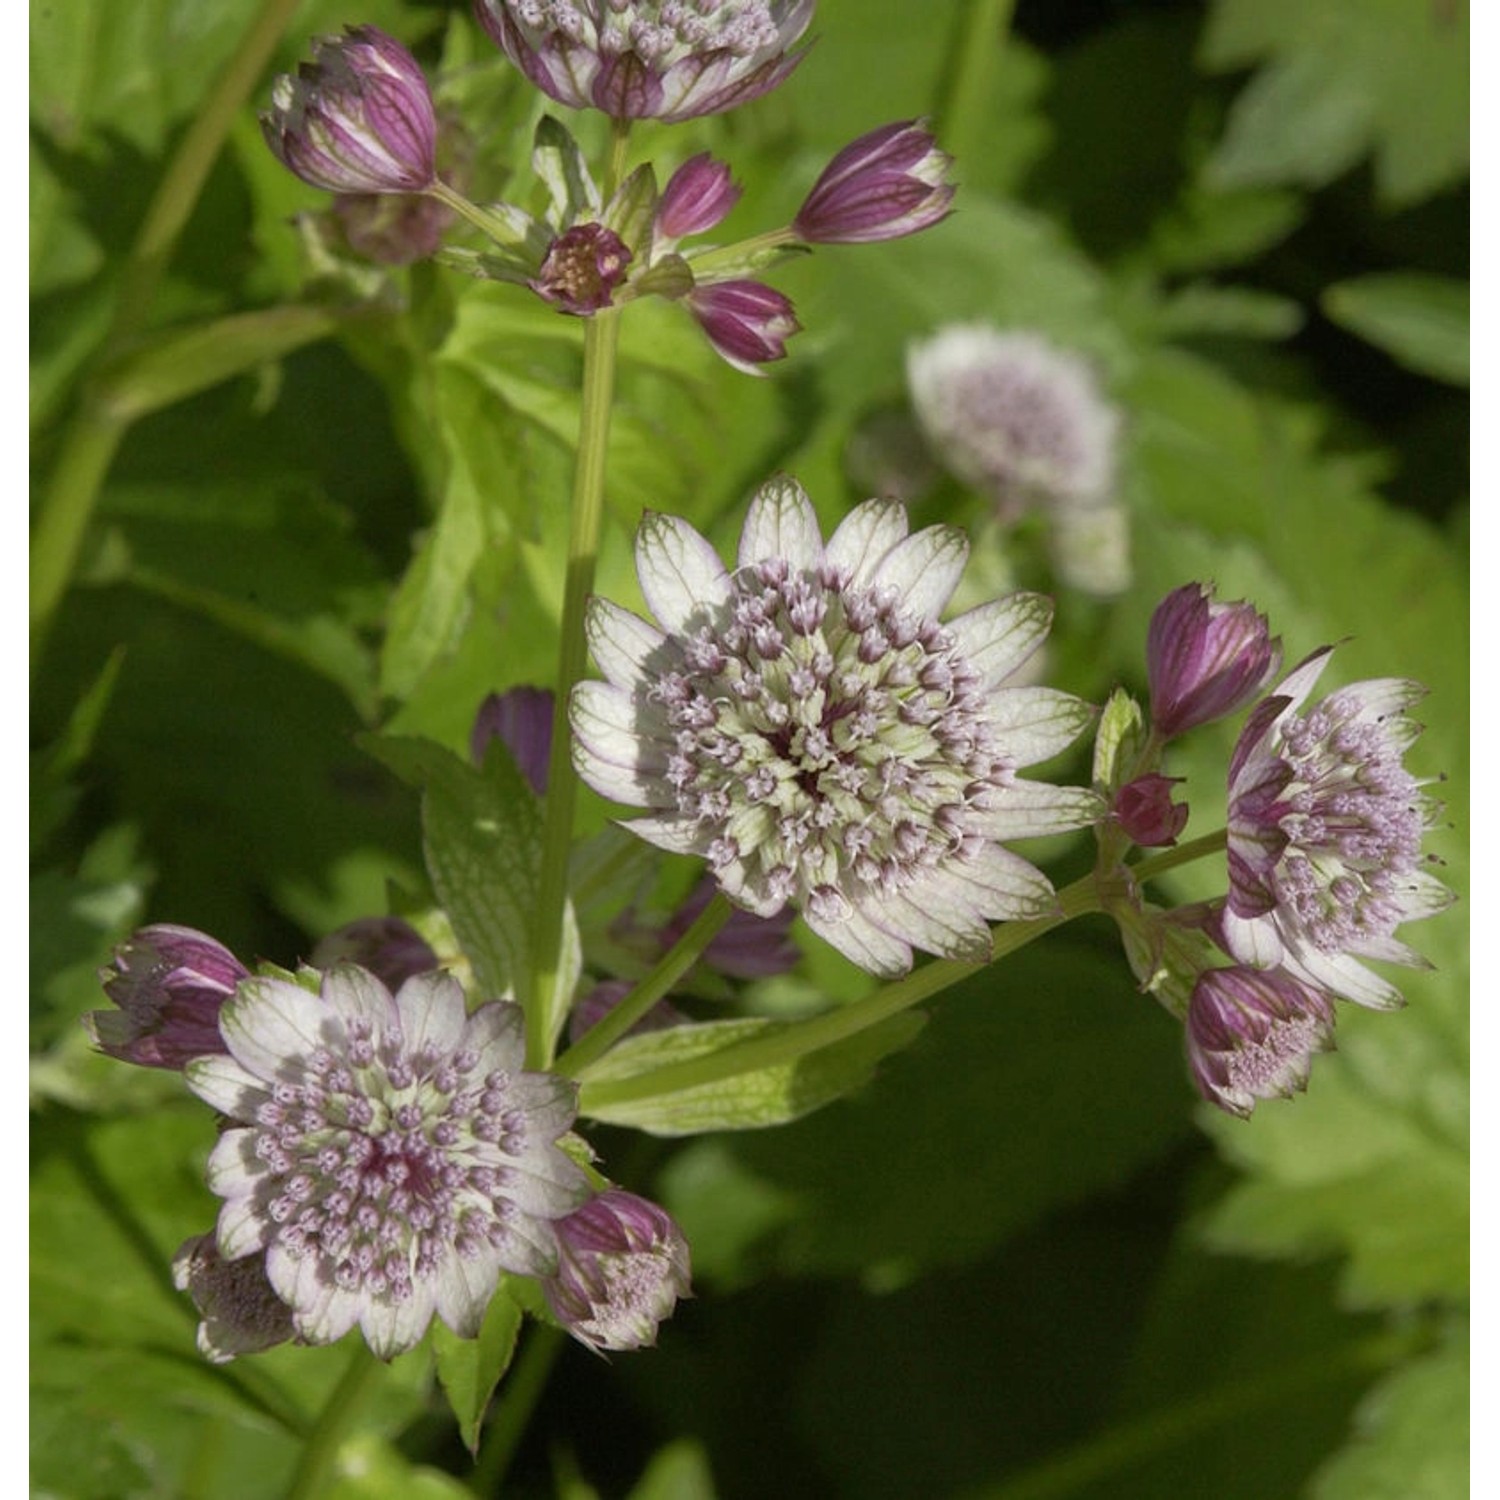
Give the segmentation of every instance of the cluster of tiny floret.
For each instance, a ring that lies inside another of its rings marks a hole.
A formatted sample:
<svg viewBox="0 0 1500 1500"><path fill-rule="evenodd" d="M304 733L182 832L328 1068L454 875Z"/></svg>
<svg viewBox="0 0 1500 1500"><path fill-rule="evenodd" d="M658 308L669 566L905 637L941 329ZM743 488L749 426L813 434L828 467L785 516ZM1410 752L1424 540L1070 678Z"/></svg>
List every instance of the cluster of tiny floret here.
<svg viewBox="0 0 1500 1500"><path fill-rule="evenodd" d="M777 904L801 894L813 914L835 919L846 911L847 876L885 893L901 890L920 871L976 851L982 841L969 816L988 807L987 792L1011 783L1016 766L997 750L979 677L940 624L905 610L895 588L850 586L848 575L825 561L816 572L794 572L783 558L740 570L718 623L701 627L682 643L680 669L664 672L646 692L661 709L676 743L664 769L679 810L718 830L706 853L715 870L755 853L759 870L749 878L755 893Z"/></svg>
<svg viewBox="0 0 1500 1500"><path fill-rule="evenodd" d="M721 0L639 0L635 3L576 4L571 0L522 0L514 7L517 18L528 27L561 33L573 41L611 54L632 51L650 64L669 64L685 54L710 48L748 57L779 42L779 30L766 3L728 4Z"/></svg>
<svg viewBox="0 0 1500 1500"><path fill-rule="evenodd" d="M1334 695L1305 716L1289 716L1280 724L1281 755L1295 775L1284 796L1280 826L1291 842L1272 879L1278 902L1293 911L1310 940L1325 953L1347 952L1359 940L1387 937L1406 916L1400 896L1403 879L1418 867L1427 819L1416 779L1401 765L1403 742L1392 737L1390 724L1355 720L1358 704Z"/></svg>
<svg viewBox="0 0 1500 1500"><path fill-rule="evenodd" d="M412 1295L412 1280L436 1275L449 1248L466 1260L504 1241L515 1206L503 1196L513 1172L499 1158L520 1156L526 1147L527 1115L511 1103L511 1075L500 1069L471 1082L478 1056L470 1050L408 1058L395 1046L376 1048L367 1026L351 1022L345 1064L322 1048L308 1058L307 1082L275 1084L252 1126L254 1154L270 1169L266 1208L281 1246L292 1256L320 1255L334 1285L402 1302Z"/></svg>

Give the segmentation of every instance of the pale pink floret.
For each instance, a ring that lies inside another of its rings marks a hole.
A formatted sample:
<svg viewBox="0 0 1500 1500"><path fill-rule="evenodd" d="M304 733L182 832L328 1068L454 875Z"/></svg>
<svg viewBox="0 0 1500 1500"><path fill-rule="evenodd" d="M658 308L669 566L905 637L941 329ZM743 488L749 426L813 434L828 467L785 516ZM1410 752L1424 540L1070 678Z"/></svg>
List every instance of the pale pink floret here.
<svg viewBox="0 0 1500 1500"><path fill-rule="evenodd" d="M1283 967L1296 977L1339 997L1382 1010L1403 1004L1399 990L1360 962L1371 958L1421 968L1426 960L1393 935L1400 924L1435 914L1451 903L1453 894L1425 869L1421 843L1438 810L1401 762L1422 727L1405 714L1426 692L1418 683L1397 679L1370 680L1339 689L1309 709L1303 707L1333 650L1325 647L1302 662L1251 715L1232 755L1229 779L1229 893L1222 919L1225 946L1238 961L1261 968Z"/></svg>
<svg viewBox="0 0 1500 1500"><path fill-rule="evenodd" d="M186 1072L193 1090L232 1121L209 1159L208 1186L224 1200L216 1232L219 1252L229 1262L263 1253L268 1282L291 1309L296 1335L309 1343L332 1343L357 1323L374 1352L386 1359L415 1345L435 1315L461 1336L475 1336L502 1270L540 1276L556 1265L553 1223L588 1195L584 1176L557 1144L576 1112L573 1086L554 1076L523 1071L524 1027L519 1007L496 1001L466 1015L463 991L447 974L425 974L407 980L394 997L371 973L347 964L324 976L320 994L272 977L246 980L220 1017L230 1056L200 1058Z"/></svg>
<svg viewBox="0 0 1500 1500"><path fill-rule="evenodd" d="M655 625L603 600L592 603L589 640L605 681L580 684L571 705L575 766L601 795L651 811L628 827L662 848L704 856L722 888L741 907L768 917L791 902L818 934L869 971L893 975L910 967L913 948L974 960L989 955L991 921L1040 915L1055 908L1053 889L1039 870L1001 846L1001 841L1078 828L1100 812L1092 792L1024 780L1016 772L1065 750L1093 717L1086 704L1054 689L1006 685L1044 640L1052 618L1049 600L1017 593L938 624L966 563L968 544L960 531L939 525L910 535L903 506L878 500L857 506L824 544L811 502L796 481L782 477L763 486L750 503L733 574L686 521L648 513L637 535L637 570Z"/></svg>
<svg viewBox="0 0 1500 1500"><path fill-rule="evenodd" d="M1199 977L1193 990L1186 1019L1185 1037L1190 1073L1203 1098L1230 1113L1247 1118L1258 1100L1289 1096L1306 1088L1313 1054L1333 1048L1334 1008L1331 997L1284 971L1237 967L1207 970Z"/></svg>

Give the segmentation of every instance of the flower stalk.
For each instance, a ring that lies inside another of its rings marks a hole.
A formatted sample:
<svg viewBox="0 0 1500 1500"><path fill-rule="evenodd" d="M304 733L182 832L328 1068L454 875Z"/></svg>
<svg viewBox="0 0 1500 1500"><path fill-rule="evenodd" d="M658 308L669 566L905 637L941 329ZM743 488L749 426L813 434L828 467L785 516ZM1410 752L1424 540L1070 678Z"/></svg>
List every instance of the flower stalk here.
<svg viewBox="0 0 1500 1500"><path fill-rule="evenodd" d="M362 1407L373 1391L383 1367L362 1340L353 1340L350 1360L343 1375L326 1402L300 1454L297 1466L286 1492L286 1500L314 1500L328 1493L339 1448L353 1426Z"/></svg>
<svg viewBox="0 0 1500 1500"><path fill-rule="evenodd" d="M651 1009L694 964L731 915L733 908L722 892L718 892L688 929L651 972L628 995L558 1059L553 1071L565 1077L575 1077L648 1013Z"/></svg>
<svg viewBox="0 0 1500 1500"><path fill-rule="evenodd" d="M537 1003L527 1018L527 1065L544 1068L551 1061L545 1018L567 1008L555 994L560 981L569 858L578 782L571 760L568 706L572 688L584 675L587 652L583 618L595 575L601 524L619 328L617 313L605 310L585 321L580 432L573 493L545 815L543 855L539 885L536 992ZM611 159L623 155L623 144Z"/></svg>

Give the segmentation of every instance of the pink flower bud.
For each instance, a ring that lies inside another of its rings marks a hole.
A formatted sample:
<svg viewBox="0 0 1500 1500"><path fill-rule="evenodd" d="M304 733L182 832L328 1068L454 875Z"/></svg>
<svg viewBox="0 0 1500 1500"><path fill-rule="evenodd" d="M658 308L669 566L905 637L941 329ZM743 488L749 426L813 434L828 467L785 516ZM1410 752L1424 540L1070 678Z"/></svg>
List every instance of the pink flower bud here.
<svg viewBox="0 0 1500 1500"><path fill-rule="evenodd" d="M1136 845L1143 847L1160 847L1174 844L1188 820L1189 810L1187 804L1173 804L1172 788L1184 779L1150 773L1122 786L1116 794L1113 812L1116 820Z"/></svg>
<svg viewBox="0 0 1500 1500"><path fill-rule="evenodd" d="M1148 631L1147 655L1153 727L1165 739L1236 712L1253 698L1281 665L1280 639L1270 639L1267 619L1246 602L1217 603L1209 587L1195 583L1174 590L1156 607Z"/></svg>
<svg viewBox="0 0 1500 1500"><path fill-rule="evenodd" d="M1190 999L1185 1032L1188 1063L1195 1085L1204 1098L1227 1112L1247 1118L1258 1100L1290 1096L1306 1087L1313 1054L1332 1048L1335 1019L1331 997L1283 971L1235 967L1211 969L1200 975Z"/></svg>
<svg viewBox="0 0 1500 1500"><path fill-rule="evenodd" d="M919 121L894 122L864 136L839 152L822 172L791 226L799 239L808 244L859 243L893 239L915 233L940 221L949 214L954 188L944 180L952 159L937 147L933 137Z"/></svg>
<svg viewBox="0 0 1500 1500"><path fill-rule="evenodd" d="M704 233L718 225L732 209L741 195L741 189L732 182L728 166L701 152L678 168L663 191L656 210L655 225L658 235L673 241L689 235Z"/></svg>
<svg viewBox="0 0 1500 1500"><path fill-rule="evenodd" d="M116 949L112 964L99 972L104 991L119 1009L90 1012L82 1018L96 1046L112 1057L142 1066L179 1070L194 1057L228 1052L217 1025L220 1009L249 971L222 944L205 934L187 927L159 924L140 929Z"/></svg>
<svg viewBox="0 0 1500 1500"><path fill-rule="evenodd" d="M785 340L800 330L791 301L770 286L751 280L733 280L696 288L683 299L718 353L729 363L748 373L759 374L758 365L785 357Z"/></svg>
<svg viewBox="0 0 1500 1500"><path fill-rule="evenodd" d="M594 1350L628 1350L654 1345L659 1324L671 1314L679 1297L689 1295L691 1253L682 1232L670 1215L655 1204L623 1190L609 1189L554 1223L559 1252L558 1272L541 1283L550 1309L574 1337Z"/></svg>
<svg viewBox="0 0 1500 1500"><path fill-rule="evenodd" d="M432 98L420 67L404 46L373 26L351 27L343 38L324 38L314 43L314 62L302 64L297 76L280 75L273 85L271 110L260 117L263 131L272 152L294 173L313 186L342 194L422 192L434 183L437 125Z"/></svg>

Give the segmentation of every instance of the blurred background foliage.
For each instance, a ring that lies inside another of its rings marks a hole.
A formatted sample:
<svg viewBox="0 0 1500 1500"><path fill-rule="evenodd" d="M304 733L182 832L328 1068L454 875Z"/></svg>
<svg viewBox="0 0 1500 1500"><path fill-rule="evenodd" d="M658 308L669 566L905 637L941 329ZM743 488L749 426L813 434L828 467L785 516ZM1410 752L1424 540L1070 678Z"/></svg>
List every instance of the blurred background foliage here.
<svg viewBox="0 0 1500 1500"><path fill-rule="evenodd" d="M240 1500L277 1494L343 1355L289 1349L216 1370L195 1355L192 1310L169 1286L169 1256L215 1212L200 1174L211 1131L176 1082L90 1057L80 1024L112 944L145 919L201 926L242 954L291 964L331 927L424 892L415 799L356 743L366 729L430 736L461 751L484 693L552 676L575 411L580 327L519 293L419 266L390 274L309 262L292 217L325 206L268 155L254 119L270 70L235 114L169 261L143 300L132 246L156 185L261 7L249 0L32 0L32 444L41 490L103 411L117 442L33 678L33 1483L37 1493L89 1500L174 1494ZM507 1495L958 1497L983 1500L1215 1494L1221 1500L1448 1500L1467 1491L1467 920L1463 904L1413 934L1435 970L1403 977L1404 1013L1341 1015L1339 1054L1319 1061L1309 1095L1241 1122L1208 1116L1187 1087L1176 1025L1133 989L1111 931L1084 923L938 999L924 1032L861 1092L787 1128L671 1143L596 1130L613 1175L666 1201L693 1240L698 1288L650 1353L604 1361L537 1342L511 1375L538 1392ZM800 476L829 523L864 494L872 434L905 420L905 345L953 320L1035 329L1093 359L1124 413L1135 586L1115 602L1060 598L1055 680L1097 700L1116 680L1141 689L1144 624L1162 592L1198 577L1268 610L1292 660L1337 639L1336 677L1414 676L1431 687L1416 769L1443 776L1445 878L1463 895L1467 861L1467 4L1443 0L822 0L807 61L775 97L693 128L640 128L632 150L666 169L705 146L729 160L747 191L726 232L785 222L831 151L885 120L927 114L958 163L958 212L934 231L887 247L823 250L778 274L805 324L787 364L755 382L719 363L676 308L642 304L626 316L599 592L635 601L627 539L643 506L678 512L727 542L749 489L779 466ZM312 35L371 21L411 44L469 126L475 191L496 197L524 157L539 106L457 4L310 0L293 11L272 64L292 68ZM420 1352L404 1357L344 1458L339 1497L491 1493L496 1460L470 1468ZM1047 586L1026 554L1002 555L977 498L945 480L914 512L975 526L977 576ZM763 1011L854 993L860 977L814 953L800 977L747 995ZM1231 735L1204 732L1174 764L1209 829ZM1206 896L1220 877L1192 869L1179 893Z"/></svg>

